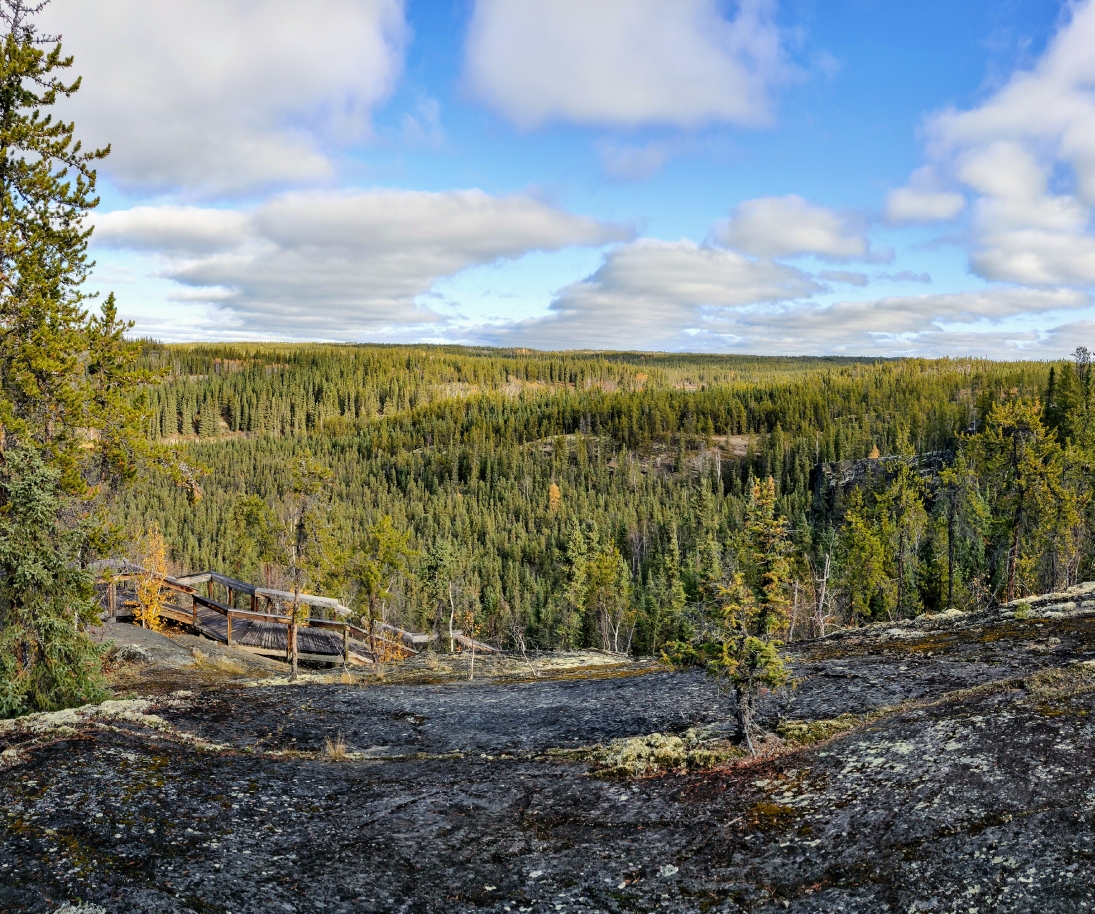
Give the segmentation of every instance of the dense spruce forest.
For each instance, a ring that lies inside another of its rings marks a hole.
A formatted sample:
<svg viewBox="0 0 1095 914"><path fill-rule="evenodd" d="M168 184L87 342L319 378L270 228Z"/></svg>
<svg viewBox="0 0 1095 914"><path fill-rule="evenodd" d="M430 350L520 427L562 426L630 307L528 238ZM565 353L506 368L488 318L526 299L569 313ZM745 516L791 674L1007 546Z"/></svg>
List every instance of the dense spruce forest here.
<svg viewBox="0 0 1095 914"><path fill-rule="evenodd" d="M790 638L805 636L836 626L971 606L1061 587L1089 576L1093 555L1090 485L1089 356L1081 349L1072 363L781 358L625 353L549 353L420 346L146 345L141 358L163 381L145 388L148 435L177 447L183 462L203 474L197 502L167 477L148 476L122 493L111 510L137 557L147 529L159 528L181 570L216 568L249 580L283 581L285 517L304 461L329 475L316 494L309 577L312 588L338 594L360 611L418 630L448 624L449 617L507 648L585 646L655 654L667 643L695 638L735 572L750 573L741 545L742 524L755 479L774 478L778 508L793 538ZM842 487L830 463L863 460L860 483Z"/></svg>

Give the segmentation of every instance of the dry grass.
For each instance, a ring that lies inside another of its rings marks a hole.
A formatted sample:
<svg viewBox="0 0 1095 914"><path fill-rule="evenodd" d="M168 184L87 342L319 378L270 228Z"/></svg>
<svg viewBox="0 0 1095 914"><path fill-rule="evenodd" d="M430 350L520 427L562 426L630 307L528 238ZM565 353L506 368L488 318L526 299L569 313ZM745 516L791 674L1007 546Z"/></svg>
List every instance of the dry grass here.
<svg viewBox="0 0 1095 914"><path fill-rule="evenodd" d="M789 743L799 746L810 746L848 732L863 724L879 719L888 709L858 715L847 713L835 718L811 721L788 720L780 722L775 731L777 736Z"/></svg>
<svg viewBox="0 0 1095 914"><path fill-rule="evenodd" d="M1095 662L1088 661L1073 664L1067 667L1045 670L1028 677L1024 682L1024 687L1032 697L1044 701L1062 700L1095 690Z"/></svg>
<svg viewBox="0 0 1095 914"><path fill-rule="evenodd" d="M347 757L348 751L348 747L340 730L334 740L330 738L325 739L324 756L331 761L344 761Z"/></svg>
<svg viewBox="0 0 1095 914"><path fill-rule="evenodd" d="M197 648L193 648L192 653L195 659L197 666L201 669L214 670L227 673L242 674L247 672L247 667L231 658L215 655L210 655Z"/></svg>

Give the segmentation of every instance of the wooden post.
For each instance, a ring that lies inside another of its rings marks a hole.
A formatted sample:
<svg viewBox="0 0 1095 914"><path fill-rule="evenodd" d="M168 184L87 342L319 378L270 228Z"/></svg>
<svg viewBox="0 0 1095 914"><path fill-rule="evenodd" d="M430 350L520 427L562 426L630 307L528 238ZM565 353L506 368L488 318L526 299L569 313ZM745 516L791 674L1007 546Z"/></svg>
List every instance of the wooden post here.
<svg viewBox="0 0 1095 914"><path fill-rule="evenodd" d="M347 625L343 625L343 646L344 668L348 666L349 650L349 629Z"/></svg>
<svg viewBox="0 0 1095 914"><path fill-rule="evenodd" d="M227 587L227 605L234 608L234 601L235 595L234 591L231 587Z"/></svg>
<svg viewBox="0 0 1095 914"><path fill-rule="evenodd" d="M258 594L251 594L251 611L257 613L259 610Z"/></svg>
<svg viewBox="0 0 1095 914"><path fill-rule="evenodd" d="M116 620L117 600L117 586L115 581L111 580L108 584L107 591L108 603L108 607L110 614L112 620Z"/></svg>
<svg viewBox="0 0 1095 914"><path fill-rule="evenodd" d="M228 611L226 615L227 624L226 629L226 644L230 645L232 641L232 612Z"/></svg>
<svg viewBox="0 0 1095 914"><path fill-rule="evenodd" d="M192 594L191 598L192 602L192 625L196 628L198 624L198 605Z"/></svg>

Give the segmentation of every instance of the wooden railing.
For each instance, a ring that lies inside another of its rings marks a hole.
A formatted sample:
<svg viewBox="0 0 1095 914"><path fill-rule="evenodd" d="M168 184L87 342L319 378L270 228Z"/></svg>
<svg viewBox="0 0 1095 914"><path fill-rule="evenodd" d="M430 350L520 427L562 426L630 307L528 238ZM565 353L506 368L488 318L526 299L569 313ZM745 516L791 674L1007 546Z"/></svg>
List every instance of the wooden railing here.
<svg viewBox="0 0 1095 914"><path fill-rule="evenodd" d="M349 614L349 610L334 599L304 593L296 594L255 586L215 572L203 572L176 578L168 576L162 579L162 587L190 598L191 607L168 604L164 609L165 616L199 629L199 606L223 615L226 621L226 642L231 646L233 639L233 620L256 621L293 626L293 616L259 609L259 601L264 599L270 608L277 602L297 601L301 604L329 609L338 614ZM372 622L371 631L346 621L306 618L295 623L300 627L339 631L342 636L342 655L344 663L350 663L352 658L365 662L376 662L376 656L367 658L351 650L351 640L367 644L367 653L372 654L374 646L385 655L382 659L405 659L418 653L418 646L426 644L438 637L407 631L383 621ZM117 584L143 577L142 572L129 565L125 570L105 576L108 607L113 617L117 604ZM466 649L485 652L496 652L496 648L468 637L461 631L453 631L453 642ZM236 592L250 596L251 609L239 609L232 605ZM214 584L226 588L229 603L223 603L214 598ZM204 595L195 585L206 584Z"/></svg>

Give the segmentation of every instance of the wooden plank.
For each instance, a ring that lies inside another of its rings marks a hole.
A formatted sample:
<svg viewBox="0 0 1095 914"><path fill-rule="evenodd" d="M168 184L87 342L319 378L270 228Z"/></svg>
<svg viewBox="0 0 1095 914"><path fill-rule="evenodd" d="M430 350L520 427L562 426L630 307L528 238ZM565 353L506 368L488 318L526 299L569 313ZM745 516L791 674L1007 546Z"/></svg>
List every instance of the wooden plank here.
<svg viewBox="0 0 1095 914"><path fill-rule="evenodd" d="M474 650L486 653L497 653L498 649L490 645L475 640L462 634L458 634L454 633L454 640L464 648L470 650L474 648Z"/></svg>
<svg viewBox="0 0 1095 914"><path fill-rule="evenodd" d="M336 599L304 593L295 596L290 592L277 590L269 588L256 588L256 593L261 596L284 603L293 603L296 598L301 604L320 606L333 609L340 614L347 614L351 611Z"/></svg>

